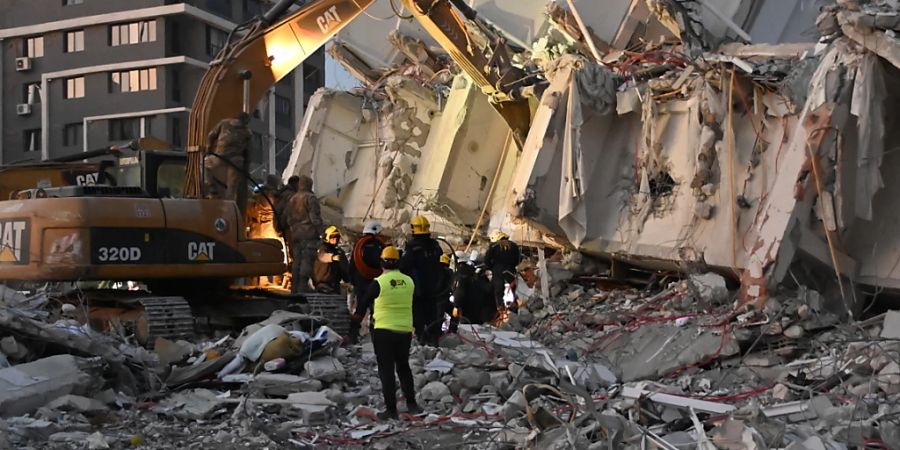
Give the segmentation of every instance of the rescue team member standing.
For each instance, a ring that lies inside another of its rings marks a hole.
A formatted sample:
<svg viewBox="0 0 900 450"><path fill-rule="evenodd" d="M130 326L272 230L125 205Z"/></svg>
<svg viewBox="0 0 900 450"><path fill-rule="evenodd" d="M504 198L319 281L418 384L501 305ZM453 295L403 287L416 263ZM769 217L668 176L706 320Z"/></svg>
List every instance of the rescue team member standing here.
<svg viewBox="0 0 900 450"><path fill-rule="evenodd" d="M327 228L325 232L324 242L318 247L313 272L313 283L317 292L326 293L340 293L340 285L341 281L348 281L347 271L348 272L346 253L338 246L341 238L341 234L338 228L332 225Z"/></svg>
<svg viewBox="0 0 900 450"><path fill-rule="evenodd" d="M292 293L310 292L309 281L313 273L313 267L323 227L319 202L312 190L313 180L307 176L300 176L297 185L297 191L291 198L286 208L287 223L289 230L293 255L292 286Z"/></svg>
<svg viewBox="0 0 900 450"><path fill-rule="evenodd" d="M212 197L236 200L238 191L242 185L243 177L243 167L251 137L249 127L250 115L242 111L233 117L221 120L209 134L207 140L209 152L214 153L206 156L204 163L206 170L206 180L207 190Z"/></svg>
<svg viewBox="0 0 900 450"><path fill-rule="evenodd" d="M515 280L518 265L520 261L520 251L518 245L514 242L510 240L509 236L502 232L496 231L491 237L492 243L485 255L484 261L485 265L491 272L491 279L493 287L494 298L496 305L499 310L504 310L506 307L504 300L505 284ZM515 304L511 305L514 312L517 309Z"/></svg>
<svg viewBox="0 0 900 450"><path fill-rule="evenodd" d="M399 379L409 414L418 414L422 412L415 399L414 379L409 364L409 356L413 327L413 300L415 285L413 279L397 270L399 266L400 255L397 247L389 246L382 251L381 257L384 273L376 278L364 295L364 301L373 301L374 330L372 338L385 405L385 410L376 415L383 420L398 417L397 408L395 371Z"/></svg>
<svg viewBox="0 0 900 450"><path fill-rule="evenodd" d="M362 321L372 305L362 301L365 293L376 278L382 274L381 261L381 253L387 244L387 239L381 235L383 228L380 222L372 220L365 224L363 230L364 236L356 242L351 256L350 275L356 297L356 303L349 331L348 339L351 344L357 344Z"/></svg>
<svg viewBox="0 0 900 450"><path fill-rule="evenodd" d="M413 306L413 321L417 337L422 344L436 344L438 336L428 332L428 325L437 319L437 297L442 269L440 263L440 257L443 253L437 241L431 238L430 224L424 216L416 216L410 222L413 236L406 244L399 268L401 272L411 277L415 283Z"/></svg>

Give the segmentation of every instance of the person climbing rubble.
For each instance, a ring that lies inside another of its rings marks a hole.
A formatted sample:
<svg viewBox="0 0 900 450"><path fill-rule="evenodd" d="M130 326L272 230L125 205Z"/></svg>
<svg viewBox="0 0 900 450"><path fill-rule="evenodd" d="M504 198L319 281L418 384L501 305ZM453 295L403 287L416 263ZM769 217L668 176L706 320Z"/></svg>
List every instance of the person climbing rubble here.
<svg viewBox="0 0 900 450"><path fill-rule="evenodd" d="M506 290L506 285L513 282L516 278L516 268L520 261L521 256L519 248L515 242L511 241L509 236L501 231L498 230L491 234L491 244L485 255L484 261L485 265L491 272L491 280L493 288L494 298L498 310L503 311L506 307L506 303L504 298ZM515 301L509 306L513 311L517 310Z"/></svg>
<svg viewBox="0 0 900 450"><path fill-rule="evenodd" d="M340 283L343 281L349 281L348 272L348 263L346 253L338 246L342 237L340 231L336 226L332 225L327 228L325 232L323 241L318 247L313 269L313 283L316 291L323 293L340 293L341 288Z"/></svg>
<svg viewBox="0 0 900 450"><path fill-rule="evenodd" d="M309 281L313 274L313 268L323 227L319 201L312 190L313 182L309 176L299 176L297 184L297 192L292 195L285 209L287 225L289 229L293 256L292 279L292 293L310 292Z"/></svg>
<svg viewBox="0 0 900 450"><path fill-rule="evenodd" d="M401 259L399 249L388 245L381 253L383 273L375 279L366 292L362 301L373 305L374 332L372 338L385 405L385 409L377 414L378 418L384 420L398 417L397 407L395 371L399 378L402 391L406 400L407 411L414 415L422 412L416 401L414 381L409 361L413 328L413 318L415 283L413 279L398 270Z"/></svg>
<svg viewBox="0 0 900 450"><path fill-rule="evenodd" d="M419 215L413 218L410 223L413 235L406 245L400 263L400 271L414 279L416 285L413 303L413 319L416 335L420 342L428 344L435 344L438 336L427 332L427 326L437 319L438 285L442 270L440 264L440 257L443 253L437 241L431 237L430 222L423 216Z"/></svg>
<svg viewBox="0 0 900 450"><path fill-rule="evenodd" d="M206 170L205 180L207 191L212 198L222 198L236 201L238 192L244 180L243 167L248 152L251 135L249 127L250 116L245 112L240 112L233 117L221 120L209 134L207 138L208 153L204 162Z"/></svg>
<svg viewBox="0 0 900 450"><path fill-rule="evenodd" d="M361 301L363 295L374 281L382 272L380 255L387 244L387 238L381 235L383 228L381 223L375 220L369 220L364 226L363 231L364 235L355 244L351 256L350 277L356 296L356 302L348 336L350 344L357 344L361 323L372 305Z"/></svg>

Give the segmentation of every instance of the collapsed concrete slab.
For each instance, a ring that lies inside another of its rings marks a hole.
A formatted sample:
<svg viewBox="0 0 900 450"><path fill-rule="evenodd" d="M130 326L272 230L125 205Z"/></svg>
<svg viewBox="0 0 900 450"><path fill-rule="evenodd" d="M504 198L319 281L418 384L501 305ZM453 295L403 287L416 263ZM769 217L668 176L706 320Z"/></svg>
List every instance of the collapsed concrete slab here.
<svg viewBox="0 0 900 450"><path fill-rule="evenodd" d="M69 394L86 395L100 388L101 379L100 374L103 365L100 358L85 359L69 355L58 355L0 370L0 417L11 417L26 414L34 411L51 401Z"/></svg>

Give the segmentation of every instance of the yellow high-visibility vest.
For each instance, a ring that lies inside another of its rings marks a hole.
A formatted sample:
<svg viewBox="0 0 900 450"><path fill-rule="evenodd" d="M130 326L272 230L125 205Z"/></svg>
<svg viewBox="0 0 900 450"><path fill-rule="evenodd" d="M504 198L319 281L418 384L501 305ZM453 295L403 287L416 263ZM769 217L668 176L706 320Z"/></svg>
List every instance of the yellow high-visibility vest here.
<svg viewBox="0 0 900 450"><path fill-rule="evenodd" d="M413 332L412 306L414 289L414 283L411 278L397 270L390 270L376 278L380 289L380 294L374 301L373 311L375 329L384 329L399 332Z"/></svg>

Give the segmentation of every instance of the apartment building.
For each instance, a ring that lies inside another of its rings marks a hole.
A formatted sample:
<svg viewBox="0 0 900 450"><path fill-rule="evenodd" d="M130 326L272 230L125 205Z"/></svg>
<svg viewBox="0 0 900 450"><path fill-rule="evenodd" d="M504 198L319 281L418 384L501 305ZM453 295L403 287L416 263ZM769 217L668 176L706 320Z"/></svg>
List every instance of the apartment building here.
<svg viewBox="0 0 900 450"><path fill-rule="evenodd" d="M200 0L179 2L170 0L5 0L0 4L0 164L47 160L148 136L156 137L178 147L185 145L189 111L197 88L209 62L225 44L230 29L266 10L269 2L254 0ZM308 98L324 83L324 58L321 51L276 85L253 113L251 156L256 176L281 170L285 165Z"/></svg>

